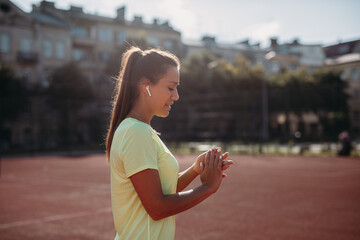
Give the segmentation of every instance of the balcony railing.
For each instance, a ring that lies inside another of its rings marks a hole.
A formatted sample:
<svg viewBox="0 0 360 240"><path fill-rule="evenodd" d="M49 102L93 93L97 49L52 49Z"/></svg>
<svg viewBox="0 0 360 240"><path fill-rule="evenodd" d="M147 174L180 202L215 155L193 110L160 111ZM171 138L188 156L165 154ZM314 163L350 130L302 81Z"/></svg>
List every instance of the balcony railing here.
<svg viewBox="0 0 360 240"><path fill-rule="evenodd" d="M38 61L38 53L34 52L23 52L19 51L17 54L17 58L18 62L27 63L37 63Z"/></svg>
<svg viewBox="0 0 360 240"><path fill-rule="evenodd" d="M73 38L73 44L77 46L81 46L94 47L95 45L95 40L90 38L74 37Z"/></svg>

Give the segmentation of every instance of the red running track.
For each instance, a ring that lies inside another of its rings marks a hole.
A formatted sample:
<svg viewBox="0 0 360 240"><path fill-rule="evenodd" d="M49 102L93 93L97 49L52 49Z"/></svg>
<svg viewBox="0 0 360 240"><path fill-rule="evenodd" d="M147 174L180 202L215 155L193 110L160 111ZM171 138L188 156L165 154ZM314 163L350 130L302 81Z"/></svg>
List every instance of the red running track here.
<svg viewBox="0 0 360 240"><path fill-rule="evenodd" d="M207 239L298 239L355 240L360 238L360 158L321 157L235 156L229 157L236 162L228 171L228 178L224 179L221 187L217 193L197 206L183 213L177 215L176 239ZM1 164L0 193L0 240L32 239L43 240L71 239L75 240L96 239L113 239L115 235L110 204L109 171L104 155L93 155L78 157L37 157L2 159ZM196 156L189 155L177 155L181 170L190 165ZM191 186L199 184L198 179Z"/></svg>

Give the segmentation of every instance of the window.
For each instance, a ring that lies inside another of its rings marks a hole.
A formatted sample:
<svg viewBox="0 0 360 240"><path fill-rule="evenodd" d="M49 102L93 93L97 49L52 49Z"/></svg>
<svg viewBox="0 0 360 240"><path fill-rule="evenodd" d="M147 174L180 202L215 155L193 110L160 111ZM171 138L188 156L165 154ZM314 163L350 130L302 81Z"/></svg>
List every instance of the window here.
<svg viewBox="0 0 360 240"><path fill-rule="evenodd" d="M281 68L279 63L277 62L271 62L270 69L271 67L270 72L275 73L281 72L280 71Z"/></svg>
<svg viewBox="0 0 360 240"><path fill-rule="evenodd" d="M126 31L121 31L119 32L118 32L116 36L118 44L119 43L124 43L127 39L127 35Z"/></svg>
<svg viewBox="0 0 360 240"><path fill-rule="evenodd" d="M344 70L341 72L340 79L343 81L345 81L347 76L347 72L348 71Z"/></svg>
<svg viewBox="0 0 360 240"><path fill-rule="evenodd" d="M359 80L359 69L355 68L354 67L351 71L351 79L355 81L358 80Z"/></svg>
<svg viewBox="0 0 360 240"><path fill-rule="evenodd" d="M65 57L65 44L62 42L58 41L56 44L56 57L59 59L64 59Z"/></svg>
<svg viewBox="0 0 360 240"><path fill-rule="evenodd" d="M289 67L289 70L293 71L297 71L298 68L297 65L293 64L289 64L288 69Z"/></svg>
<svg viewBox="0 0 360 240"><path fill-rule="evenodd" d="M5 33L1 33L0 36L0 52L6 53L10 52L10 39L9 35Z"/></svg>
<svg viewBox="0 0 360 240"><path fill-rule="evenodd" d="M107 52L102 52L100 55L100 60L104 62L107 62L110 58L110 54Z"/></svg>
<svg viewBox="0 0 360 240"><path fill-rule="evenodd" d="M360 112L358 111L354 111L353 114L353 120L356 121L360 121Z"/></svg>
<svg viewBox="0 0 360 240"><path fill-rule="evenodd" d="M44 47L43 52L45 57L47 58L51 58L52 56L52 45L51 41L47 40L44 40L43 47Z"/></svg>
<svg viewBox="0 0 360 240"><path fill-rule="evenodd" d="M159 45L159 41L158 37L154 36L148 36L147 38L147 42L150 43L148 44L154 47L158 47Z"/></svg>
<svg viewBox="0 0 360 240"><path fill-rule="evenodd" d="M164 45L165 49L170 50L174 49L173 48L173 41L171 40L166 40L165 42L164 40Z"/></svg>
<svg viewBox="0 0 360 240"><path fill-rule="evenodd" d="M343 54L349 51L349 45L347 44L345 45L340 46L338 50L338 54Z"/></svg>
<svg viewBox="0 0 360 240"><path fill-rule="evenodd" d="M41 83L43 87L49 87L50 85L50 77L52 73L53 72L49 70L45 70L43 73L42 79Z"/></svg>
<svg viewBox="0 0 360 240"><path fill-rule="evenodd" d="M20 41L20 51L23 52L27 53L31 51L31 39L28 37L22 37Z"/></svg>
<svg viewBox="0 0 360 240"><path fill-rule="evenodd" d="M74 49L73 52L73 59L77 61L78 61L84 58L85 54L85 52L83 50L79 49Z"/></svg>
<svg viewBox="0 0 360 240"><path fill-rule="evenodd" d="M74 60L76 61L85 60L89 60L91 56L86 50L78 48L75 48L72 53L73 57Z"/></svg>
<svg viewBox="0 0 360 240"><path fill-rule="evenodd" d="M31 72L29 68L25 68L23 71L22 77L24 81L24 82L28 82L30 78L30 72Z"/></svg>
<svg viewBox="0 0 360 240"><path fill-rule="evenodd" d="M109 42L113 41L113 31L112 33L111 29L105 28L99 28L98 33L98 39L101 41L105 42Z"/></svg>
<svg viewBox="0 0 360 240"><path fill-rule="evenodd" d="M358 99L359 97L359 91L356 89L353 90L352 98L354 99Z"/></svg>
<svg viewBox="0 0 360 240"><path fill-rule="evenodd" d="M87 30L85 28L81 27L73 27L72 30L72 35L75 37L79 37L86 38L88 34L87 35Z"/></svg>

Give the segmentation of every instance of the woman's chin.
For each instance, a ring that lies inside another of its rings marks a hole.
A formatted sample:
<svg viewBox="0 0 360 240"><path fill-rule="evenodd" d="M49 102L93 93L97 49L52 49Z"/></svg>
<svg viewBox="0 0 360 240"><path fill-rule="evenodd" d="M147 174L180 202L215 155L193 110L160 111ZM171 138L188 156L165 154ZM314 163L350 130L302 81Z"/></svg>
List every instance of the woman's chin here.
<svg viewBox="0 0 360 240"><path fill-rule="evenodd" d="M158 117L160 117L165 118L169 116L170 112L168 111L164 111L166 112L163 112L155 115Z"/></svg>

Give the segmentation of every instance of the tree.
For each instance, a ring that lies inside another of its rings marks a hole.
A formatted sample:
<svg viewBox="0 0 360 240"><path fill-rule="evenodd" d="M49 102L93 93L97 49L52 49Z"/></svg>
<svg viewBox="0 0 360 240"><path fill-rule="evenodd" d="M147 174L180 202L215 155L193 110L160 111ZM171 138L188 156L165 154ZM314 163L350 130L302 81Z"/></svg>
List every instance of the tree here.
<svg viewBox="0 0 360 240"><path fill-rule="evenodd" d="M230 63L223 60L208 52L204 52L197 55L193 55L184 61L181 67L180 101L176 103L171 115L172 122L177 122L176 128L168 128L175 131L171 134L187 140L225 140L244 139L258 141L261 135L262 110L261 103L262 69L258 67L252 67L245 59L241 58L237 59L235 64Z"/></svg>
<svg viewBox="0 0 360 240"><path fill-rule="evenodd" d="M297 72L283 71L280 73L272 76L269 80L270 95L269 100L270 105L269 107L270 113L276 113L280 112L285 113L286 117L285 128L285 138L289 140L289 116L290 112L298 116L300 121L299 125L305 124L301 122L303 113L312 111L317 114L323 127L323 138L329 140L336 140L338 133L349 127L349 122L347 102L348 96L345 91L346 86L346 82L341 80L339 71L326 69L320 69L310 74L306 70L302 69Z"/></svg>
<svg viewBox="0 0 360 240"><path fill-rule="evenodd" d="M90 83L86 77L76 64L72 63L69 63L55 70L51 76L51 82L48 91L48 98L50 106L52 106L58 114L58 122L59 138L61 145L67 147L80 140L82 134L78 127L84 119L80 119L86 117L86 114L89 114L89 111L85 111L85 115L80 113L80 111L90 105L94 97L93 91Z"/></svg>
<svg viewBox="0 0 360 240"><path fill-rule="evenodd" d="M0 130L1 142L7 142L7 144L11 144L11 137L9 131L5 131L4 126L4 122L15 120L24 110L28 104L28 93L26 88L19 78L15 77L11 69L4 67L0 65Z"/></svg>
<svg viewBox="0 0 360 240"><path fill-rule="evenodd" d="M336 140L339 133L344 130L348 130L350 126L348 107L347 103L349 96L345 90L347 87L347 83L340 78L341 72L338 70L330 69L332 70L325 69L321 69L313 73L313 77L316 85L316 91L318 95L318 112L322 123L324 127L324 134L326 139Z"/></svg>

